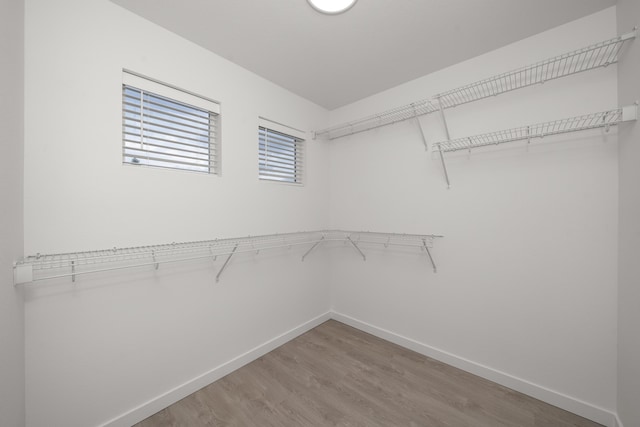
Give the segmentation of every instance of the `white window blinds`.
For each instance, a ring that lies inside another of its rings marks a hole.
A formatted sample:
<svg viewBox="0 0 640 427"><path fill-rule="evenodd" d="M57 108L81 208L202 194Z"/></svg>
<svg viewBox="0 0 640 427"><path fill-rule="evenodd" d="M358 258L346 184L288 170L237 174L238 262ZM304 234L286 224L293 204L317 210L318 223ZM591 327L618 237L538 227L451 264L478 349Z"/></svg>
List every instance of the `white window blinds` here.
<svg viewBox="0 0 640 427"><path fill-rule="evenodd" d="M302 184L304 163L303 160L303 139L298 137L274 130L268 127L260 125L258 128L259 162L259 179L266 180L297 184Z"/></svg>
<svg viewBox="0 0 640 427"><path fill-rule="evenodd" d="M219 105L189 93L126 73L122 89L123 103L123 163L128 164L167 168L209 173L217 173L217 141L216 136Z"/></svg>

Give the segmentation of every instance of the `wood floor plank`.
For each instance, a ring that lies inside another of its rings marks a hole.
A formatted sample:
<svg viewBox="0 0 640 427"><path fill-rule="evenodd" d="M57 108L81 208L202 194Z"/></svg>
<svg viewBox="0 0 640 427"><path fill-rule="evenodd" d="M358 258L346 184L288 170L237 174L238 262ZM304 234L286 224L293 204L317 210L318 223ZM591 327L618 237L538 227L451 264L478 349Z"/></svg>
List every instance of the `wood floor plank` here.
<svg viewBox="0 0 640 427"><path fill-rule="evenodd" d="M325 323L139 423L135 427L275 427L331 426L358 427L418 426L441 427L596 427L600 425L497 384L419 354L332 320Z"/></svg>

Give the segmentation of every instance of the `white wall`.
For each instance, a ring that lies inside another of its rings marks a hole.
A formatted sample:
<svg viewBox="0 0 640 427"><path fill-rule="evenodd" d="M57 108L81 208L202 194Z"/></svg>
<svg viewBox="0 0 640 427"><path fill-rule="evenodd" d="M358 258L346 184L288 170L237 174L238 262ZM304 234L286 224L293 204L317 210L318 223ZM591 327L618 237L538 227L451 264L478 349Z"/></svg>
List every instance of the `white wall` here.
<svg viewBox="0 0 640 427"><path fill-rule="evenodd" d="M12 262L23 254L23 219L22 194L23 172L23 88L24 57L23 53L24 41L24 3L19 0L1 0L0 5L0 55L2 62L0 69L0 129L2 129L2 152L0 159L0 239L0 426L15 427L23 426L25 421L24 380L24 314L22 292L13 287L13 277Z"/></svg>
<svg viewBox="0 0 640 427"><path fill-rule="evenodd" d="M425 254L396 255L370 250L368 263L354 263L349 252L332 256L333 309L378 331L384 330L414 341L418 346L478 372L609 425L616 407L616 313L618 193L616 132L595 131L522 143L446 155L453 188L447 191L439 159L431 152L426 154L415 122L406 122L331 142L331 225L351 229L444 234L432 250L440 271L434 275ZM611 8L424 77L332 112L330 123L340 123L437 94L448 89L616 36L616 10ZM615 65L445 111L453 138L609 109L617 106ZM429 142L443 140L445 136L437 113L421 119Z"/></svg>
<svg viewBox="0 0 640 427"><path fill-rule="evenodd" d="M445 234L432 250L440 271L434 275L424 254L396 254L367 248L368 261L364 264L350 247L333 252L330 270L322 251L300 264L298 251L236 257L216 285L214 278L221 263L204 262L79 278L74 286L66 280L26 288L27 426L125 425L225 371L224 364L238 357L241 363L257 353L251 351L281 334L300 332L330 308L378 330L385 329L457 361L467 360L480 373L497 372L533 394L608 425L616 404L616 383L618 150L615 130L568 136L448 156L452 187L447 191L438 159L424 149L415 123L408 122L332 142L308 142L306 184L303 188L257 181L256 122L258 114L304 129L325 128L328 112L104 0L26 0L25 253L45 253L335 227L348 229ZM222 101L222 177L121 166L121 68L127 68ZM468 82L616 35L616 11L612 8L419 79L330 113L331 122L337 123L407 103ZM446 111L453 137L617 107L616 66L610 67ZM421 119L430 143L444 138L437 115ZM334 298L329 302L328 281Z"/></svg>
<svg viewBox="0 0 640 427"><path fill-rule="evenodd" d="M618 332L618 415L625 426L640 425L640 362L640 265L638 261L640 250L640 164L640 127L636 121L625 125L620 131L619 142L619 282L618 299L619 303ZM629 47L618 67L618 95L621 103L629 104L640 100L640 41L636 40ZM640 3L636 0L617 0L617 14L619 31L628 31L640 23Z"/></svg>
<svg viewBox="0 0 640 427"><path fill-rule="evenodd" d="M107 1L103 0L26 0L25 250L28 254L72 251L318 229L328 226L328 146L308 140L306 182L302 188L257 180L257 116L263 116L304 130L326 126L326 111ZM153 400L176 387L184 391L213 377L217 367L325 313L330 307L322 253L302 263L295 249L289 252L239 256L233 259L217 285L214 279L222 260L170 267L79 278L74 287L66 280L26 288L26 354L27 422L28 426L88 426L102 424L150 401L149 407L114 422L124 424L161 403L171 403L167 397ZM222 176L122 166L121 156L121 74L124 67L220 101L222 112Z"/></svg>

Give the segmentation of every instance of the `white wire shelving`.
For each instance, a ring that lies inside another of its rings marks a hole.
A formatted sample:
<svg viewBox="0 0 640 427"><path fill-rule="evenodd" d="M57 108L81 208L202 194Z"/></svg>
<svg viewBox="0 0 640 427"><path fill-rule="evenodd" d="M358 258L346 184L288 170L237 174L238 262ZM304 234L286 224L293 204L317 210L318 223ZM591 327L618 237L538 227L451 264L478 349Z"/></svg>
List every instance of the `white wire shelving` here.
<svg viewBox="0 0 640 427"><path fill-rule="evenodd" d="M476 148L518 141L529 141L533 139L548 136L599 128L609 128L625 121L637 120L637 105L632 105L625 107L606 111L524 126L466 137L434 143L433 150L443 152L452 152L462 150L470 150Z"/></svg>
<svg viewBox="0 0 640 427"><path fill-rule="evenodd" d="M362 132L389 125L438 111L438 107L428 99L414 102L410 104L398 107L376 114L363 118L348 122L315 132L315 137L326 138L331 140L361 132Z"/></svg>
<svg viewBox="0 0 640 427"><path fill-rule="evenodd" d="M315 132L315 136L331 140L388 125L438 111L442 112L446 109L509 92L548 81L607 66L617 62L621 51L626 42L635 38L637 34L635 27L632 32L523 67L487 78L438 94L433 97L402 106L377 114L337 125ZM413 113L416 106L420 106L418 115Z"/></svg>
<svg viewBox="0 0 640 427"><path fill-rule="evenodd" d="M618 37L598 43L504 73L435 95L435 97L443 108L449 108L530 86L594 69L607 66L618 61L618 56L625 42L633 38L637 35L634 31Z"/></svg>
<svg viewBox="0 0 640 427"><path fill-rule="evenodd" d="M583 131L591 129L604 128L607 132L610 127L624 122L637 120L638 114L638 104L606 111L525 126L439 142L433 144L433 149L439 153L445 179L448 187L450 187L450 180L443 153L463 150L470 151L474 148L525 140L529 142L535 138L543 138L547 136Z"/></svg>
<svg viewBox="0 0 640 427"><path fill-rule="evenodd" d="M262 251L299 246L307 247L301 258L303 262L318 246L333 242L342 242L352 247L366 261L366 256L362 249L363 245L381 245L386 248L393 246L418 249L426 253L435 273L436 267L431 251L435 239L442 237L438 235L404 234L361 231L321 230L290 233L254 236L168 244L67 253L28 256L14 263L14 285L70 277L74 283L77 276L131 268L151 267L158 269L160 265L202 259L217 261L220 256L222 264L216 276L217 282L234 255L245 253L258 254Z"/></svg>

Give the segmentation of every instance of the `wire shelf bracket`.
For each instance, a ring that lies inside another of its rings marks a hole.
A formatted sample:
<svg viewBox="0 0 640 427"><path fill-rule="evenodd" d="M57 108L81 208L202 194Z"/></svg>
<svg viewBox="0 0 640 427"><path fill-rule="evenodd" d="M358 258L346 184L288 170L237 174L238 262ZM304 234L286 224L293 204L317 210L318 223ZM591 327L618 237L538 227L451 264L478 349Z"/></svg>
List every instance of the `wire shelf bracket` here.
<svg viewBox="0 0 640 427"><path fill-rule="evenodd" d="M365 261L366 257L361 249L361 245L380 245L386 248L393 246L423 249L424 242L428 243L427 247L432 247L435 239L443 237L438 235L404 234L361 231L326 230L265 235L168 244L70 253L27 256L14 263L14 285L70 277L74 284L78 276L83 275L132 268L150 267L157 270L161 264L167 264L193 260L215 260L219 256L226 256L225 261L215 276L217 283L233 257L241 253L257 254L263 251L281 248L290 249L294 246L311 246L302 257L303 262L320 244L325 245L331 242L341 242L352 245Z"/></svg>
<svg viewBox="0 0 640 427"><path fill-rule="evenodd" d="M364 262L365 260L366 262L366 256L358 246L351 238L351 236L347 236L346 238L360 255L362 256Z"/></svg>
<svg viewBox="0 0 640 427"><path fill-rule="evenodd" d="M426 239L423 239L423 247L426 252L428 256L430 261L433 268L434 273L437 273L437 268L431 253Z"/></svg>
<svg viewBox="0 0 640 427"><path fill-rule="evenodd" d="M610 128L624 122L638 120L638 103L625 107L579 116L503 130L462 138L434 143L432 149L438 151L442 160L445 178L449 186L449 179L444 159L444 153L483 147L519 141L526 141L530 143L532 139L594 129L603 128L608 132Z"/></svg>
<svg viewBox="0 0 640 427"><path fill-rule="evenodd" d="M306 251L305 254L302 255L301 260L303 263L305 259L318 245L320 245L325 238L325 236L322 236L319 241L315 242L311 248Z"/></svg>
<svg viewBox="0 0 640 427"><path fill-rule="evenodd" d="M232 257L236 251L238 247L239 244L236 244L232 250L231 253L229 253L227 258L219 271L216 276L216 283L219 282L219 279L221 275L227 266Z"/></svg>
<svg viewBox="0 0 640 427"><path fill-rule="evenodd" d="M425 148L425 151L428 151L429 147L428 148L428 143L425 135L424 130L420 121L419 117L416 116L415 118L418 128L420 132L421 139Z"/></svg>

